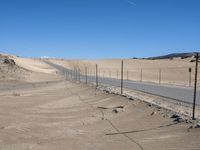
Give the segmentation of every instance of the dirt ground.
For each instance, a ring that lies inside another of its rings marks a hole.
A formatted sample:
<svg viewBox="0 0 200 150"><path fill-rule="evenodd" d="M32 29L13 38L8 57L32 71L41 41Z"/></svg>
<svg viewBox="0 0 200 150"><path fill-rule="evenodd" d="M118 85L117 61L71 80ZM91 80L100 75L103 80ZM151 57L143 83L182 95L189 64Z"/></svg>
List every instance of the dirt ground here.
<svg viewBox="0 0 200 150"><path fill-rule="evenodd" d="M112 149L121 150L174 150L200 150L200 145L199 141L200 135L200 128L187 129L192 125L189 123L180 123L174 122L174 119L170 118L171 113L168 113L167 111L137 100L132 100L119 96L105 93L94 88L94 87L63 80L35 83L19 83L21 82L0 83L0 150L25 150L29 149L38 150L64 150L68 149L79 150L108 150Z"/></svg>
<svg viewBox="0 0 200 150"><path fill-rule="evenodd" d="M0 55L0 150L71 150L108 150L112 149L121 150L178 150L200 150L200 145L199 141L200 135L200 128L196 128L200 122L197 121L193 122L189 119L184 120L170 111L141 101L141 97L145 98L147 102L153 99L142 94L139 99L135 98L131 100L122 96L107 93L100 89L96 89L91 85L87 85L68 80L58 74L58 70L48 65L41 59L20 58L15 56L7 55ZM75 61L52 60L54 63L61 64L69 68L72 67ZM116 63L110 62L101 62L108 66Z"/></svg>

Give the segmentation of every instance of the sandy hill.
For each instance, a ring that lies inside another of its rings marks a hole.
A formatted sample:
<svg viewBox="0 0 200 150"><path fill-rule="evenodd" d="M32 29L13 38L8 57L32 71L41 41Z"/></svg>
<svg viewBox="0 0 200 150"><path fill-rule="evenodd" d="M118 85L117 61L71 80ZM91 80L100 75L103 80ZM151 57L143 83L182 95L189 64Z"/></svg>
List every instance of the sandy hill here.
<svg viewBox="0 0 200 150"><path fill-rule="evenodd" d="M192 68L191 78L192 84L193 86L194 76L195 66L194 57L189 57L182 59L178 57L177 58L171 59L157 59L153 60L149 59L124 59L124 78L137 81L141 81L141 71L142 73L142 80L148 82L154 82L158 83L160 77L162 83L180 85L184 85L188 86L189 82L189 68ZM88 74L93 75L95 75L95 65L98 64L99 74L99 76L104 77L120 78L121 66L121 59L113 59L91 60L75 60L53 59L48 59L48 61L64 66L64 67L72 69L77 68L84 74L85 73L85 69L87 66ZM198 80L200 83L200 76L198 76ZM199 70L199 75L200 73L200 68ZM161 77L158 76L160 75Z"/></svg>
<svg viewBox="0 0 200 150"><path fill-rule="evenodd" d="M56 73L58 71L54 68L53 68L44 62L40 59L24 58L18 57L11 55L4 54L0 54L0 80L3 81L15 81L34 82L47 81L52 80L56 80L60 78Z"/></svg>
<svg viewBox="0 0 200 150"><path fill-rule="evenodd" d="M28 76L30 73L31 72L17 65L14 59L17 59L13 56L9 55L0 54L0 80L5 80L3 81L12 80L25 80L26 76Z"/></svg>
<svg viewBox="0 0 200 150"><path fill-rule="evenodd" d="M85 69L87 66L88 75L95 75L95 65L98 64L99 76L104 77L119 78L121 70L121 59L113 59L91 60L70 60L50 58L46 59L36 58L23 58L10 55L0 54L0 80L17 80L29 82L35 82L57 80L62 78L57 74L58 70L46 63L47 60L51 62L73 70L75 68L79 68L83 75L85 73ZM124 59L124 78L126 79L138 81L153 82L158 83L160 79L162 83L180 85L188 85L190 76L188 70L192 67L191 80L193 86L194 76L194 72L195 68L194 57L188 57L183 59L179 58L169 59L157 59L153 60L149 59ZM198 75L198 80L200 83L200 78ZM200 68L199 73L200 75Z"/></svg>
<svg viewBox="0 0 200 150"><path fill-rule="evenodd" d="M199 53L200 54L199 52L191 52L189 53L174 53L166 55L154 57L152 57L146 58L151 60L162 59L170 59L179 58L183 59L191 57L195 57L197 53Z"/></svg>

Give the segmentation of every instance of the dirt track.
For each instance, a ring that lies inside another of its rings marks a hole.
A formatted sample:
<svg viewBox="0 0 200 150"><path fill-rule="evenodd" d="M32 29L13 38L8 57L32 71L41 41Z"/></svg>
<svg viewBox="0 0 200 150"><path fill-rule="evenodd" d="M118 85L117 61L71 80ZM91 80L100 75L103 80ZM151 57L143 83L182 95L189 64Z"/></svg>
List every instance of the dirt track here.
<svg viewBox="0 0 200 150"><path fill-rule="evenodd" d="M8 150L13 149L17 150L34 149L40 150L71 149L76 150L103 149L108 150L112 149L123 150L138 150L142 149L147 150L166 150L171 149L186 150L196 150L200 149L200 145L199 141L200 133L200 129L192 129L188 131L190 124L182 123L177 124L169 117L162 117L167 114L165 110L160 109L153 106L149 107L148 104L136 100L132 101L122 97L110 94L106 94L100 91L96 91L95 88L81 84L74 83L67 81L57 81L53 82L48 82L27 84L25 89L22 85L16 90L11 83L9 90L0 90L0 140L1 150ZM122 106L125 108L119 109L117 114L113 111L116 106Z"/></svg>

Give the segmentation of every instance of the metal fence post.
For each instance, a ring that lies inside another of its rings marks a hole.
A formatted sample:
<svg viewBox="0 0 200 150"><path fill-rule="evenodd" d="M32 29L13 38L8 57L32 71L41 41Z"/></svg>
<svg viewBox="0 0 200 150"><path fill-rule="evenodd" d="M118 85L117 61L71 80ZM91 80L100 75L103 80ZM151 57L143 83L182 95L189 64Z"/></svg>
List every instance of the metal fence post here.
<svg viewBox="0 0 200 150"><path fill-rule="evenodd" d="M78 71L76 67L76 80L78 80Z"/></svg>
<svg viewBox="0 0 200 150"><path fill-rule="evenodd" d="M189 68L189 87L191 87L191 76L192 68Z"/></svg>
<svg viewBox="0 0 200 150"><path fill-rule="evenodd" d="M98 71L98 75L100 79L101 77L101 69L99 67Z"/></svg>
<svg viewBox="0 0 200 150"><path fill-rule="evenodd" d="M81 76L80 71L80 67L78 70L78 79L80 83L81 79L80 81L80 74Z"/></svg>
<svg viewBox="0 0 200 150"><path fill-rule="evenodd" d="M74 76L74 80L76 80L75 70L75 66L74 68L74 73L73 71Z"/></svg>
<svg viewBox="0 0 200 150"><path fill-rule="evenodd" d="M85 81L87 85L87 67L85 67Z"/></svg>
<svg viewBox="0 0 200 150"><path fill-rule="evenodd" d="M129 80L129 72L127 68L127 80Z"/></svg>
<svg viewBox="0 0 200 150"><path fill-rule="evenodd" d="M195 73L195 77L194 90L194 95L193 108L193 114L192 119L195 120L195 110L196 102L196 98L197 84L197 80L198 68L199 54L198 52L196 55L196 60Z"/></svg>
<svg viewBox="0 0 200 150"><path fill-rule="evenodd" d="M98 65L96 63L96 87L98 87Z"/></svg>
<svg viewBox="0 0 200 150"><path fill-rule="evenodd" d="M74 68L74 80L76 80L76 68Z"/></svg>
<svg viewBox="0 0 200 150"><path fill-rule="evenodd" d="M68 77L68 70L65 71L66 75L66 80Z"/></svg>
<svg viewBox="0 0 200 150"><path fill-rule="evenodd" d="M121 62L121 94L123 94L123 59Z"/></svg>
<svg viewBox="0 0 200 150"><path fill-rule="evenodd" d="M143 70L141 69L140 77L141 75L140 79L140 82L142 82L143 78Z"/></svg>
<svg viewBox="0 0 200 150"><path fill-rule="evenodd" d="M162 71L163 70L159 69L159 84L161 84L161 75Z"/></svg>

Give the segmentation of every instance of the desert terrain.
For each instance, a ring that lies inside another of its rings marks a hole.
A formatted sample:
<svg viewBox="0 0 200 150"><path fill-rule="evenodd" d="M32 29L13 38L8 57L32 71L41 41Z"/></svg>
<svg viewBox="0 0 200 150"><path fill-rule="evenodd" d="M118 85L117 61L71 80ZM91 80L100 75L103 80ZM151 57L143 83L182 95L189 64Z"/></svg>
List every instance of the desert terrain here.
<svg viewBox="0 0 200 150"><path fill-rule="evenodd" d="M44 62L49 61L63 66L70 69L78 66L84 74L85 67L88 67L91 75L94 74L94 69L96 62L99 66L100 70L113 70L110 72L104 72L104 76L116 77L114 71L120 70L120 64L121 60L100 60L96 61L78 60L71 60L22 58L14 56L2 54L0 64L0 150L25 150L29 149L38 150L60 150L64 149L81 150L105 149L106 150L114 149L121 150L170 150L174 149L179 150L200 150L200 145L199 141L200 135L200 123L198 119L194 121L189 116L178 113L142 100L145 95L147 100L151 98L141 92L136 95L138 97L132 98L118 95L101 88L96 88L94 85L77 82L58 73L60 71ZM188 67L194 68L194 63L189 62L192 58L181 60L182 59L171 60L125 60L125 69L133 70L142 68L144 69L161 68L184 68L186 72L185 76L181 71L174 71L168 72L169 79L163 77L163 83L168 84L177 84L187 86L188 72ZM143 79L149 82L157 81L149 71ZM129 79L138 80L133 75L129 74ZM161 99L157 96L155 99ZM178 82L171 81L173 79Z"/></svg>

